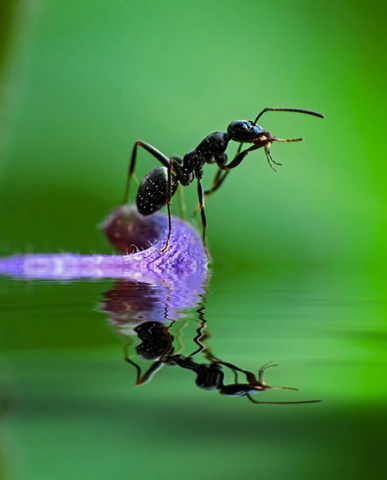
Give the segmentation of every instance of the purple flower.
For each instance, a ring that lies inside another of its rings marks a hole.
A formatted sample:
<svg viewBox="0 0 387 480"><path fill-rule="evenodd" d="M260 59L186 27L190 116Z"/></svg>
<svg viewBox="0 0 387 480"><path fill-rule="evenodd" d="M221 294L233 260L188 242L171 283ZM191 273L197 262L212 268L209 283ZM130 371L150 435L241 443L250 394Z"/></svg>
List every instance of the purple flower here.
<svg viewBox="0 0 387 480"><path fill-rule="evenodd" d="M112 246L125 253L117 255L83 255L71 253L51 254L37 254L15 255L0 259L0 274L16 277L50 279L103 278L123 278L141 282L157 282L164 279L169 281L192 277L204 280L207 275L207 267L208 261L205 249L198 234L190 225L178 218L172 218L172 231L168 249L163 252L167 237L168 229L168 220L165 215L157 214L147 217L141 216L132 206L123 206L114 211L101 226Z"/></svg>

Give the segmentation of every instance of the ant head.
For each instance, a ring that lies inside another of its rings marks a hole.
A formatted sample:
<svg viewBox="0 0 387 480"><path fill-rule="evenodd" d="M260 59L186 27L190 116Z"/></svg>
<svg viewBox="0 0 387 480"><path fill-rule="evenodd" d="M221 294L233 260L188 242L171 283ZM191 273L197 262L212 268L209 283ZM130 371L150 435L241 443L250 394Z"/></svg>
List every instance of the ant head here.
<svg viewBox="0 0 387 480"><path fill-rule="evenodd" d="M239 121L234 121L228 125L227 132L231 140L238 141L236 142L251 143L255 141L261 134L266 133L261 127L252 121L241 120Z"/></svg>
<svg viewBox="0 0 387 480"><path fill-rule="evenodd" d="M241 120L232 122L228 127L227 132L231 140L243 143L252 143L259 144L260 147L265 145L273 141L287 142L300 141L300 139L294 139L284 140L273 137L270 133L266 131L256 123L265 112L272 111L277 111L299 113L310 115L322 118L325 117L321 114L313 111L289 108L264 108L257 116L254 121Z"/></svg>

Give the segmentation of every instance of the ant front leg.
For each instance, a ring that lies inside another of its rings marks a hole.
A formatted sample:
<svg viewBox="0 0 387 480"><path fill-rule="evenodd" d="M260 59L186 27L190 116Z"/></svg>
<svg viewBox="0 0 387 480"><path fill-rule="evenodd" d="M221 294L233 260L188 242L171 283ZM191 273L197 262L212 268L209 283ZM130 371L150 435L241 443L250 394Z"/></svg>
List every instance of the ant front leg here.
<svg viewBox="0 0 387 480"><path fill-rule="evenodd" d="M130 162L128 172L125 190L123 201L123 205L124 204L128 203L130 190L130 186L131 180L133 176L136 164L137 151L137 147L142 147L147 151L162 164L166 168L170 169L170 162L168 158L161 152L150 144L147 143L140 140L135 142L133 149Z"/></svg>
<svg viewBox="0 0 387 480"><path fill-rule="evenodd" d="M242 151L237 152L237 154L234 158L228 165L220 166L221 169L224 170L228 171L240 165L240 164L247 155L249 153L254 150L261 148L263 145L257 143L246 149Z"/></svg>

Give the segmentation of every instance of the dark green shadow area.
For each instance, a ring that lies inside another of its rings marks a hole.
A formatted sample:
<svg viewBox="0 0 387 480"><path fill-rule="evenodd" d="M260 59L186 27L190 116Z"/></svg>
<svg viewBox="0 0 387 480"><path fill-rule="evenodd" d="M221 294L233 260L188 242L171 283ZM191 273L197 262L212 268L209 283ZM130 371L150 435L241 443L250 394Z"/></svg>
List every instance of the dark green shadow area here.
<svg viewBox="0 0 387 480"><path fill-rule="evenodd" d="M321 404L305 406L265 406L253 405L243 399L224 398L214 393L197 391L184 375L178 375L179 385L162 375L153 384L134 390L130 384L133 379L132 372L125 364L110 360L104 352L99 360L76 359L35 359L31 363L20 360L14 363L13 370L21 383L14 393L21 397L6 415L3 431L8 437L4 447L8 453L8 463L12 465L18 457L29 479L49 477L61 478L88 476L101 480L108 475L115 477L138 476L160 479L183 477L191 480L201 474L208 478L215 476L230 479L239 476L250 479L256 478L257 471L266 478L284 479L289 478L309 479L338 478L342 477L382 479L384 466L384 441L387 422L384 404L371 401L366 403L339 401L329 394ZM45 362L45 374L35 378L36 368L40 369Z"/></svg>

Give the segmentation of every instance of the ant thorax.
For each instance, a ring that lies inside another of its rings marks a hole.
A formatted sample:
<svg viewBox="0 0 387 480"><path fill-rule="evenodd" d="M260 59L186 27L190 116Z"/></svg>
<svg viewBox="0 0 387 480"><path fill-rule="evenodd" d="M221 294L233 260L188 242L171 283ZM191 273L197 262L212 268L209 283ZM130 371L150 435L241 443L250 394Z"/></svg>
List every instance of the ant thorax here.
<svg viewBox="0 0 387 480"><path fill-rule="evenodd" d="M213 132L205 137L198 145L195 150L207 156L210 155L217 156L223 154L227 148L230 139L228 134L224 132Z"/></svg>

